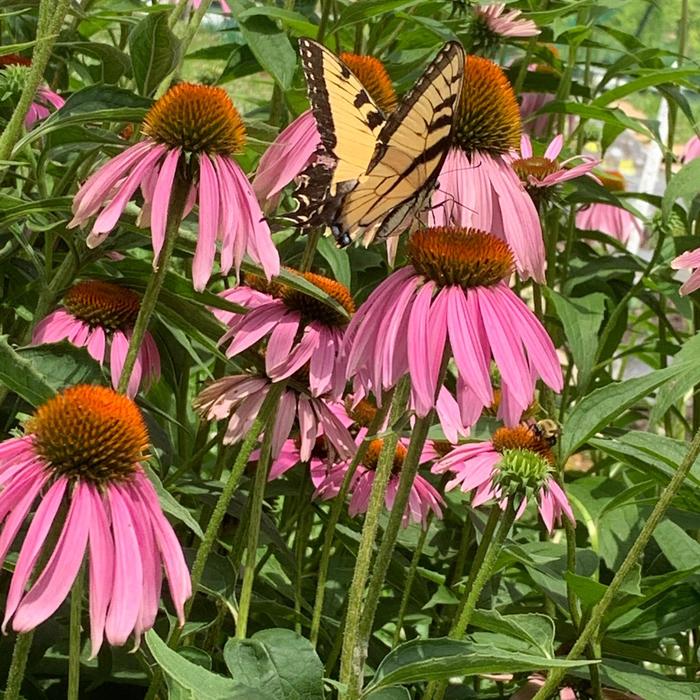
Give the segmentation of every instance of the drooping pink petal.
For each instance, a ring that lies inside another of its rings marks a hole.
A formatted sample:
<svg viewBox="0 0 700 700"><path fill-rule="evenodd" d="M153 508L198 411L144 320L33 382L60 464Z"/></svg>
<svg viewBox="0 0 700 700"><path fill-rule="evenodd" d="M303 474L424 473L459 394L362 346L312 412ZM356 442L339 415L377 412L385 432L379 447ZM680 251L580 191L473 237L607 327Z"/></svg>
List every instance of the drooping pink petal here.
<svg viewBox="0 0 700 700"><path fill-rule="evenodd" d="M199 229L195 253L192 265L193 284L196 291L202 291L211 276L216 252L219 218L219 184L216 172L207 154L202 154L199 159L200 169L199 210Z"/></svg>
<svg viewBox="0 0 700 700"><path fill-rule="evenodd" d="M111 483L106 490L105 497L109 506L114 544L114 563L112 589L105 627L106 636L110 644L119 646L124 644L135 626L141 603L141 595L134 595L133 586L142 587L143 569L139 545L134 524L125 500L129 496L125 494L121 487Z"/></svg>
<svg viewBox="0 0 700 700"><path fill-rule="evenodd" d="M66 520L55 549L46 566L32 587L22 600L14 616L12 625L15 632L26 632L32 629L52 615L66 598L78 573L84 557L91 514L90 500L85 492L85 485L79 481L75 486Z"/></svg>
<svg viewBox="0 0 700 700"><path fill-rule="evenodd" d="M96 219L90 234L87 239L87 246L94 249L116 225L128 202L140 184L142 179L154 168L158 160L163 156L167 149L164 145L159 144L154 146L146 153L141 161L136 164L125 180L120 186L116 195L109 204Z"/></svg>
<svg viewBox="0 0 700 700"><path fill-rule="evenodd" d="M107 515L102 497L94 486L88 485L88 494L91 504L91 514L88 545L89 549L89 595L91 658L96 656L103 642L107 613L112 593L112 586L114 570L114 544Z"/></svg>
<svg viewBox="0 0 700 700"><path fill-rule="evenodd" d="M45 542L65 493L67 482L66 478L60 478L55 481L41 500L28 530L19 554L8 593L5 608L5 614L2 625L2 630L4 634L8 622L16 610Z"/></svg>
<svg viewBox="0 0 700 700"><path fill-rule="evenodd" d="M106 335L104 329L100 326L95 326L92 329L87 341L86 347L89 354L97 361L101 364L103 364L105 358L106 340Z"/></svg>
<svg viewBox="0 0 700 700"><path fill-rule="evenodd" d="M150 222L153 251L153 264L156 268L165 237L165 232L174 179L181 153L179 147L168 151L160 168L153 193L152 208Z"/></svg>

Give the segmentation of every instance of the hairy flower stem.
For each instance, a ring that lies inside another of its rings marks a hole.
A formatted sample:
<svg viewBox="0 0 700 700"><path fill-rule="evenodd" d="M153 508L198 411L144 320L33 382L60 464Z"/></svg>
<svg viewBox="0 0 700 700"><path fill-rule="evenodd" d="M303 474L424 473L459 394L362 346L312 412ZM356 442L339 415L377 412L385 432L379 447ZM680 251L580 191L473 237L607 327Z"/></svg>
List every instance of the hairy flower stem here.
<svg viewBox="0 0 700 700"><path fill-rule="evenodd" d="M510 498L506 509L502 511L499 504L493 505L486 528L470 570L464 603L458 618L449 631L448 636L455 639L463 639L483 589L491 577L498 556L515 520L516 507ZM425 700L442 700L447 687L447 682L430 682L426 691ZM500 523L496 531L495 523Z"/></svg>
<svg viewBox="0 0 700 700"><path fill-rule="evenodd" d="M393 465L399 435L394 430L384 439L371 491L369 503L361 535L353 577L349 592L345 631L341 656L340 682L347 688L343 700L352 700L359 697L362 680L363 659L359 653L358 642L363 600L379 523L379 516L384 505L385 494ZM392 426L404 411L408 396L409 384L405 377L395 391L390 412L390 418Z"/></svg>
<svg viewBox="0 0 700 700"><path fill-rule="evenodd" d="M397 646L401 641L401 634L404 620L410 599L413 585L420 560L434 514L431 510L427 517L426 525L421 531L418 542L415 547L406 577L396 621L392 644L393 646Z"/></svg>
<svg viewBox="0 0 700 700"><path fill-rule="evenodd" d="M566 659L578 659L590 642L595 641L607 610L617 595L630 572L637 563L658 524L681 487L695 461L700 453L700 430L695 435L687 453L668 485L661 494L655 506L641 531L602 597L593 609L590 618ZM565 669L552 669L549 674L545 683L532 700L545 700L553 694L565 674Z"/></svg>
<svg viewBox="0 0 700 700"><path fill-rule="evenodd" d="M236 623L236 638L245 640L252 596L253 584L255 576L260 527L265 489L270 467L273 430L269 429L265 431L259 459L256 468L253 489L249 496L251 504L246 545L246 558L239 604L238 617ZM270 415L269 424L273 424L275 420L277 405L275 405Z"/></svg>
<svg viewBox="0 0 700 700"><path fill-rule="evenodd" d="M17 635L15 642L5 691L3 695L3 700L18 700L20 697L21 686L25 675L26 666L31 647L34 634L34 630L25 633L21 633Z"/></svg>
<svg viewBox="0 0 700 700"><path fill-rule="evenodd" d="M360 648L358 652L364 662L378 604L389 567L412 487L418 471L420 458L432 420L432 410L426 417L418 418L414 424L408 449L401 471L396 495L375 561L362 613L358 643Z"/></svg>
<svg viewBox="0 0 700 700"><path fill-rule="evenodd" d="M176 175L169 207L163 247L160 253L155 271L149 279L133 329L117 389L119 393L125 393L146 332L157 303L158 297L168 270L170 260L174 251L190 185L178 172Z"/></svg>
<svg viewBox="0 0 700 700"><path fill-rule="evenodd" d="M318 642L321 621L325 596L325 590L331 555L334 543L336 527L340 518L351 483L358 466L364 457L370 442L374 439L384 421L394 394L384 397L383 406L377 412L368 428L367 435L359 446L345 475L338 495L333 499L324 529L324 538L321 557L318 570L315 597L310 636L311 643L316 646Z"/></svg>
<svg viewBox="0 0 700 700"><path fill-rule="evenodd" d="M32 63L27 76L27 80L11 117L0 137L0 176L6 166L1 163L11 159L13 148L21 137L24 121L37 91L43 80L43 75L50 58L53 47L58 37L58 33L66 16L71 0L41 0L39 7L36 42L32 57Z"/></svg>
<svg viewBox="0 0 700 700"><path fill-rule="evenodd" d="M81 614L85 572L83 564L74 582L71 592L69 638L69 656L68 679L67 700L78 700L79 694L80 668L81 642Z"/></svg>

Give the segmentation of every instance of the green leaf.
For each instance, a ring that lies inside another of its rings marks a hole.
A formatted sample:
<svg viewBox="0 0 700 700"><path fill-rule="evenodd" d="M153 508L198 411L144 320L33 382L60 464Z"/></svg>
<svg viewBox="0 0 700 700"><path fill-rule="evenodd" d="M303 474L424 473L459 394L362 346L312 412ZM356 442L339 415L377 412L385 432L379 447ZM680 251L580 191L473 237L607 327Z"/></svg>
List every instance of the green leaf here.
<svg viewBox="0 0 700 700"><path fill-rule="evenodd" d="M585 609L589 610L601 600L607 588L608 587L590 578L567 572L566 579L569 585L581 602Z"/></svg>
<svg viewBox="0 0 700 700"><path fill-rule="evenodd" d="M188 509L177 501L173 495L166 489L154 471L149 466L145 465L146 472L157 493L161 507L167 513L182 522L196 534L202 540L204 535L199 523L195 520Z"/></svg>
<svg viewBox="0 0 700 700"><path fill-rule="evenodd" d="M405 9L420 4L423 0L359 0L359 1L349 4L344 8L338 21L333 27L332 32L337 31L339 28L348 26L356 23L365 21L371 18L391 12Z"/></svg>
<svg viewBox="0 0 700 700"><path fill-rule="evenodd" d="M594 293L586 296L573 299L568 299L553 291L546 288L547 295L551 300L562 323L576 365L579 371L578 378L578 383L581 387L586 385L595 361L598 344L598 331L604 315L605 307L605 296L600 293Z"/></svg>
<svg viewBox="0 0 700 700"><path fill-rule="evenodd" d="M628 408L652 392L667 381L688 369L687 363L675 363L673 366L651 372L646 375L607 385L590 393L579 402L568 415L562 432L561 449L562 458L565 459L597 432L607 425Z"/></svg>
<svg viewBox="0 0 700 700"><path fill-rule="evenodd" d="M554 668L569 668L591 662L589 661L570 661L548 658L527 653L515 651L511 648L503 650L490 645L483 645L468 641L459 641L446 638L413 640L394 649L382 660L370 685L368 691L396 685L433 680L443 680L453 676L466 676L478 674L506 672L511 673Z"/></svg>
<svg viewBox="0 0 700 700"><path fill-rule="evenodd" d="M532 646L534 651L548 658L554 658L554 643L555 629L553 621L547 615L536 613L501 615L497 610L474 610L471 622L474 626L494 632L502 633L521 640Z"/></svg>
<svg viewBox="0 0 700 700"><path fill-rule="evenodd" d="M56 392L68 387L78 384L104 384L104 373L99 363L91 357L85 348L75 346L65 341L57 343L46 344L18 349L17 353L20 357L29 362L32 366L45 380L48 385Z"/></svg>
<svg viewBox="0 0 700 700"><path fill-rule="evenodd" d="M651 425L659 422L674 403L681 400L696 384L700 383L700 332L684 342L680 350L674 357L674 363L688 361L687 370L666 383L659 391L649 418Z"/></svg>
<svg viewBox="0 0 700 700"><path fill-rule="evenodd" d="M695 197L700 191L700 159L695 159L684 165L672 178L668 184L664 193L662 203L662 215L664 222L667 222L675 202L679 199L689 199Z"/></svg>
<svg viewBox="0 0 700 700"><path fill-rule="evenodd" d="M652 673L632 664L610 659L606 659L600 668L602 680L608 685L632 692L647 700L696 700L700 695L700 683L695 683L670 680L660 675Z"/></svg>
<svg viewBox="0 0 700 700"><path fill-rule="evenodd" d="M677 570L683 570L700 567L700 545L695 539L691 537L681 528L670 520L664 520L655 529L653 536L669 563Z"/></svg>
<svg viewBox="0 0 700 700"><path fill-rule="evenodd" d="M612 102L644 89L664 83L672 83L684 79L695 77L700 73L697 68L676 68L678 69L654 70L640 77L626 82L604 93L593 100L591 104L600 107L607 105Z"/></svg>
<svg viewBox="0 0 700 700"><path fill-rule="evenodd" d="M21 356L14 349L10 347L7 341L7 336L0 336L0 383L35 407L40 405L54 396L54 390L45 377L40 374L28 359Z"/></svg>
<svg viewBox="0 0 700 700"><path fill-rule="evenodd" d="M322 237L318 242L318 251L328 263L335 279L350 289L351 283L351 272L348 254L345 249L340 249L329 237Z"/></svg>
<svg viewBox="0 0 700 700"><path fill-rule="evenodd" d="M234 681L215 674L191 662L168 647L153 630L149 630L145 636L147 644L155 660L165 675L171 699L184 700L231 700L235 698L245 699L246 694L236 695L236 689L237 685ZM270 697L265 694L261 696L251 694L259 692L248 689L252 693L247 696L252 700L256 697L265 700Z"/></svg>
<svg viewBox="0 0 700 700"><path fill-rule="evenodd" d="M248 9L244 3L234 0L230 3L235 16L239 18L240 30L249 48L262 68L270 74L283 90L291 88L293 79L297 64L297 55L285 31L281 30L273 20L261 14L249 14L245 20L240 16Z"/></svg>
<svg viewBox="0 0 700 700"><path fill-rule="evenodd" d="M395 686L397 687L386 688L371 692L367 695L363 695L363 700L411 700L411 696L408 690L401 686Z"/></svg>
<svg viewBox="0 0 700 700"><path fill-rule="evenodd" d="M323 666L310 642L291 630L283 629L266 629L255 634L249 639L228 639L224 649L224 660L232 676L252 688L259 688L276 700L323 700Z"/></svg>
<svg viewBox="0 0 700 700"><path fill-rule="evenodd" d="M143 95L151 95L163 80L177 65L180 49L180 41L172 32L168 25L168 12L158 12L148 14L129 34L129 46L134 76L139 92Z"/></svg>
<svg viewBox="0 0 700 700"><path fill-rule="evenodd" d="M263 15L272 19L280 21L282 25L288 27L292 32L298 36L315 36L318 30L318 26L312 23L301 13L279 7L271 6L255 6L241 12L237 17L239 22L247 19L256 15Z"/></svg>

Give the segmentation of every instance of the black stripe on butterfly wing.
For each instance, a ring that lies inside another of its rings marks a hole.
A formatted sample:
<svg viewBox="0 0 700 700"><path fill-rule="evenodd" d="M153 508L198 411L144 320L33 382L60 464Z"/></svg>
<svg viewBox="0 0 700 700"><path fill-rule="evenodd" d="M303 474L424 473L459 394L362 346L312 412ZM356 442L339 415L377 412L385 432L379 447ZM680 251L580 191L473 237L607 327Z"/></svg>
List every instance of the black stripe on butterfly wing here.
<svg viewBox="0 0 700 700"><path fill-rule="evenodd" d="M299 42L302 64L307 82L307 91L322 142L327 152L333 154L338 161L332 182L356 179L364 173L376 146L376 137L385 122L385 117L352 71L333 54L321 45L309 39L302 38Z"/></svg>
<svg viewBox="0 0 700 700"><path fill-rule="evenodd" d="M422 208L435 184L449 147L455 107L460 93L464 62L464 52L460 45L453 42L443 48L401 104L397 113L391 115L381 134L372 162L359 186L350 193L343 204L339 225L356 238L362 236L365 246L376 236L382 238L392 235L403 222ZM423 143L424 148L416 147L416 140ZM388 141L383 140L388 132Z"/></svg>
<svg viewBox="0 0 700 700"><path fill-rule="evenodd" d="M464 48L457 42L448 42L439 52L412 88L403 98L397 110L390 115L378 136L376 149L367 168L367 174L371 172L382 159L384 154L406 130L419 138L423 135L429 136L433 130L442 127L448 118L451 132L454 112L461 90L465 58ZM425 104L428 112L421 115L420 123L410 124L418 118L416 113ZM406 144L409 151L416 149L414 145ZM437 93L436 95L425 95L430 91ZM437 87L441 80L443 85ZM426 97L433 98L424 101Z"/></svg>

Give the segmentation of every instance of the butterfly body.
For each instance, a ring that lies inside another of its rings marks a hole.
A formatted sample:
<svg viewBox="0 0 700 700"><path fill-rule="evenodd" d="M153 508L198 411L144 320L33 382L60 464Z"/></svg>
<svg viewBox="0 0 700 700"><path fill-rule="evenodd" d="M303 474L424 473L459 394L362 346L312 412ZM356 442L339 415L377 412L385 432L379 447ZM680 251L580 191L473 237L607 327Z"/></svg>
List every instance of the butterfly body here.
<svg viewBox="0 0 700 700"><path fill-rule="evenodd" d="M329 225L338 244L344 246L360 239L365 246L400 232L425 204L435 184L450 143L454 113L461 89L465 52L455 41L446 44L392 114L385 115L346 65L321 45L307 39L300 39L300 51L313 111L321 138L321 145L311 166L302 174L295 194L300 206L292 217L300 226Z"/></svg>

